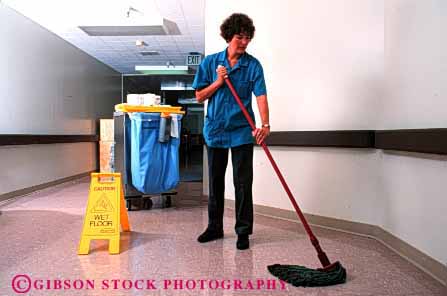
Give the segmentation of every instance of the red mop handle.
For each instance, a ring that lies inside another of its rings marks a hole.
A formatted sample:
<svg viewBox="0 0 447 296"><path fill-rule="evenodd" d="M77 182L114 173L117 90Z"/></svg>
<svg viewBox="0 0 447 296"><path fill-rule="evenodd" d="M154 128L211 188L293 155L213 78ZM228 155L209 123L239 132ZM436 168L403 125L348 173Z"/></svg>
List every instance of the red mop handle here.
<svg viewBox="0 0 447 296"><path fill-rule="evenodd" d="M272 165L292 204L307 233L310 238L311 242L317 251L321 264L325 267L330 265L330 261L324 252L321 248L317 239L313 233L310 227L298 205L282 174L279 169L270 152L267 146L263 140L260 144L266 154ZM252 119L246 109L237 93L232 84L227 74L225 77L225 81L236 101L250 125L253 131L257 129Z"/></svg>

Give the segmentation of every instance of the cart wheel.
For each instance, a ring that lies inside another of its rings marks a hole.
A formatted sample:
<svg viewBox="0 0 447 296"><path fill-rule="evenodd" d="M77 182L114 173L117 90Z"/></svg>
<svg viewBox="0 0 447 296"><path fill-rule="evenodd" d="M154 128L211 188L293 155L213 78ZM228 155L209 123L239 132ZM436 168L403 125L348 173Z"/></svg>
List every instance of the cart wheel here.
<svg viewBox="0 0 447 296"><path fill-rule="evenodd" d="M164 203L164 207L168 208L172 206L172 200L171 196L167 195L169 196L165 196Z"/></svg>
<svg viewBox="0 0 447 296"><path fill-rule="evenodd" d="M143 207L148 210L152 208L153 204L153 201L149 198L145 198L143 203Z"/></svg>
<svg viewBox="0 0 447 296"><path fill-rule="evenodd" d="M126 207L128 211L131 211L131 203L130 199L126 199Z"/></svg>

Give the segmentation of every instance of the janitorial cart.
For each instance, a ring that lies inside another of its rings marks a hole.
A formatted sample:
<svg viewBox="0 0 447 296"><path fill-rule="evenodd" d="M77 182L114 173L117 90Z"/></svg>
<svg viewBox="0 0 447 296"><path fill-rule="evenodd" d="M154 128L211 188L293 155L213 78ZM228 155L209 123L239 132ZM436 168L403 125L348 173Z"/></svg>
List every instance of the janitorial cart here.
<svg viewBox="0 0 447 296"><path fill-rule="evenodd" d="M161 198L164 207L170 207L172 203L171 197L177 194L176 190L179 180L179 152L181 125L181 120L184 113L180 107L175 107L162 105L152 106L131 105L124 103L115 106L114 119L114 171L122 173L124 194L128 210L132 210L132 203L137 200L145 209L150 209L153 204L152 198L156 196Z"/></svg>

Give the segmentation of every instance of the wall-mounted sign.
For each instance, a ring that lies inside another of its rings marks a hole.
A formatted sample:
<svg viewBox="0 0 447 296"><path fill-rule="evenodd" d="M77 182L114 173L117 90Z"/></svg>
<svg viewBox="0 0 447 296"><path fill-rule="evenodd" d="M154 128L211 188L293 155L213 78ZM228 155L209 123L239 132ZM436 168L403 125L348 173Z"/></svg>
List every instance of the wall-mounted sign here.
<svg viewBox="0 0 447 296"><path fill-rule="evenodd" d="M186 65L189 66L193 66L200 65L201 61L201 55L187 55L186 60Z"/></svg>

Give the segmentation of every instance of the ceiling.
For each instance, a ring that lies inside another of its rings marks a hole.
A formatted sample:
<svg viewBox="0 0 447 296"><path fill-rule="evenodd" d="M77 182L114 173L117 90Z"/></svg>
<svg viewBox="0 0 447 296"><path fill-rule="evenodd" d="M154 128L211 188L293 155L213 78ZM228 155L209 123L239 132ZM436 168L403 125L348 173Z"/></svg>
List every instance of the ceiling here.
<svg viewBox="0 0 447 296"><path fill-rule="evenodd" d="M21 0L4 0L5 4L84 51L122 74L136 74L135 65L146 66L170 66L170 68L186 65L186 57L190 52L204 54L204 12L205 0L62 0L41 0L37 1ZM164 18L166 23L174 26L174 30L170 30L167 35L142 35L120 36L91 36L78 27L84 25L88 18L100 21L108 16L109 20L112 15L116 20L118 15L129 18L136 17L148 19ZM143 41L143 46L136 46L137 40Z"/></svg>

